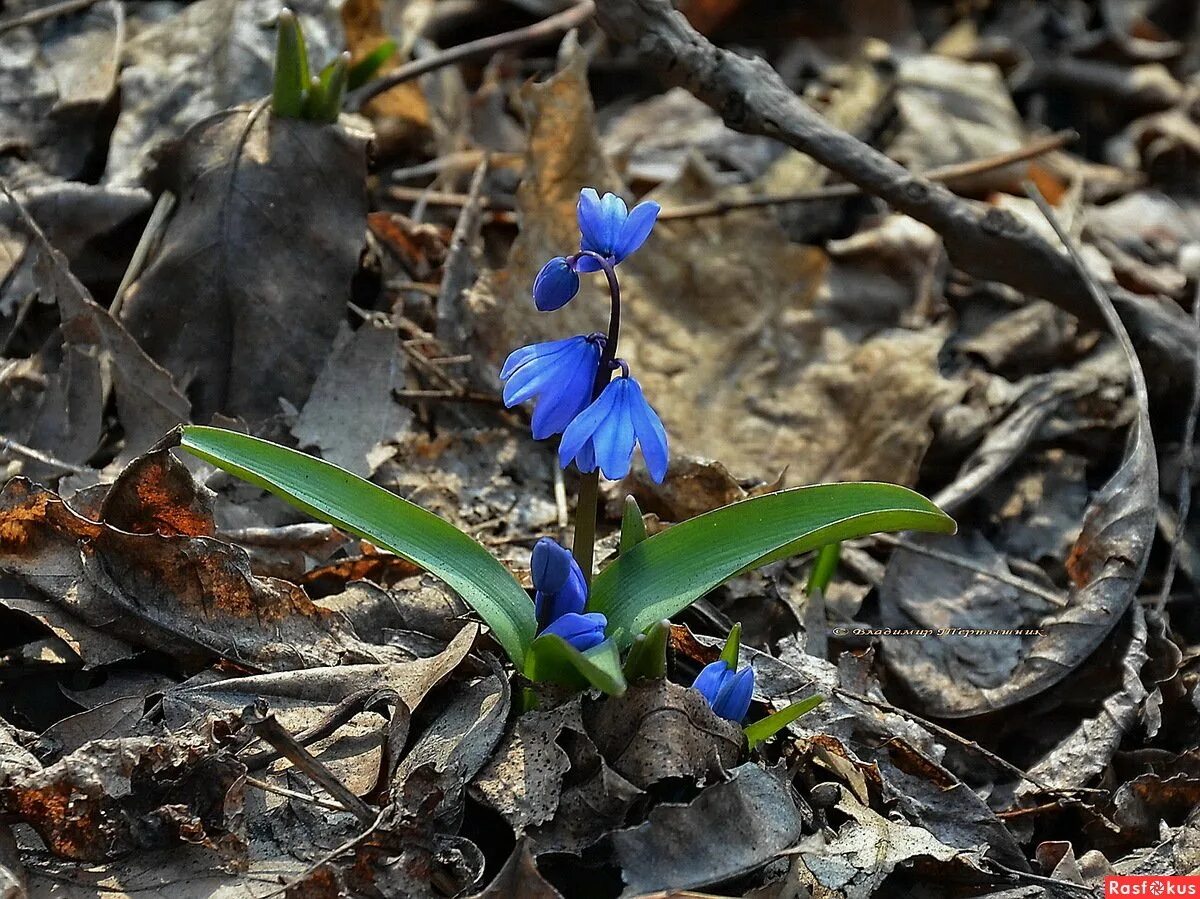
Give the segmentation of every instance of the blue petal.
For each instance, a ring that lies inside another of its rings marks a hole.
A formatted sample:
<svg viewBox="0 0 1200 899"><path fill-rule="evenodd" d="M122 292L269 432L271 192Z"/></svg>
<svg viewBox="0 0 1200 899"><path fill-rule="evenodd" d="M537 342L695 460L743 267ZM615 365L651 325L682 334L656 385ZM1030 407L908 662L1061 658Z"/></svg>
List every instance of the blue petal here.
<svg viewBox="0 0 1200 899"><path fill-rule="evenodd" d="M623 226L628 216L628 209L623 199L613 193L606 193L601 200L602 226L603 242L602 247L587 247L595 250L605 256L612 256L615 252L615 248Z"/></svg>
<svg viewBox="0 0 1200 899"><path fill-rule="evenodd" d="M640 385L634 379L630 378L633 388L630 395L629 404L633 426L651 477L657 483L661 483L667 471L669 462L668 439L660 418L646 401Z"/></svg>
<svg viewBox="0 0 1200 899"><path fill-rule="evenodd" d="M573 359L564 360L560 370L563 381L557 385L548 387L538 403L531 421L533 437L540 440L562 432L570 423L591 401L599 365L600 347L595 341L587 341L577 350L572 349Z"/></svg>
<svg viewBox="0 0 1200 899"><path fill-rule="evenodd" d="M629 411L629 378L621 377L611 382L605 389L606 393L611 392L614 397L612 410L596 428L593 437L597 461L605 477L614 481L628 474L635 445L635 434Z"/></svg>
<svg viewBox="0 0 1200 899"><path fill-rule="evenodd" d="M575 263L575 271L587 273L600 271L603 267L598 260L590 256L580 256Z"/></svg>
<svg viewBox="0 0 1200 899"><path fill-rule="evenodd" d="M579 227L582 236L581 243L581 248L600 252L595 248L602 242L603 234L603 218L601 201L595 189L589 187L581 190L577 208L577 215ZM580 267L579 271L594 271L598 269L587 269Z"/></svg>
<svg viewBox="0 0 1200 899"><path fill-rule="evenodd" d="M572 565L576 564L571 552L564 548L556 541L550 538L541 538L536 543L532 553L531 564L533 585L537 590L549 593L556 593L565 585L571 573Z"/></svg>
<svg viewBox="0 0 1200 899"><path fill-rule="evenodd" d="M597 428L611 412L616 398L614 393L607 386L599 397L578 415L574 419L564 430L559 449L559 458L561 467L568 467L572 459L578 455L585 444L590 442ZM581 471L593 470L595 462L590 469L580 468Z"/></svg>
<svg viewBox="0 0 1200 899"><path fill-rule="evenodd" d="M601 643L605 638L604 630L607 624L605 616L600 613L567 613L560 617L544 629L543 633L552 633L561 637L580 651L585 651Z"/></svg>
<svg viewBox="0 0 1200 899"><path fill-rule="evenodd" d="M715 713L724 718L739 723L744 719L749 709L754 687L754 673L752 668L747 667L736 673L723 684L712 706Z"/></svg>
<svg viewBox="0 0 1200 899"><path fill-rule="evenodd" d="M557 397L578 367L585 364L598 351L594 342L588 340L586 336L581 335L564 340L535 345L535 348L546 348L543 352L518 364L509 374L503 393L504 402L510 407L545 392Z"/></svg>
<svg viewBox="0 0 1200 899"><path fill-rule="evenodd" d="M628 215L621 227L614 249L615 258L618 263L636 251L647 239L653 228L661 208L657 202L646 201L637 205Z"/></svg>
<svg viewBox="0 0 1200 899"><path fill-rule="evenodd" d="M578 292L580 284L578 275L567 262L565 258L560 256L552 259L543 266L536 277L533 287L533 297L537 308L541 311L551 311L559 309L570 301Z"/></svg>
<svg viewBox="0 0 1200 899"><path fill-rule="evenodd" d="M579 471L585 473L590 473L596 469L596 461L593 441L589 438L575 456L575 464Z"/></svg>
<svg viewBox="0 0 1200 899"><path fill-rule="evenodd" d="M513 351L506 360L502 368L500 375L501 380L507 380L517 369L530 361L557 353L564 347L579 338L572 337L565 339L528 345Z"/></svg>
<svg viewBox="0 0 1200 899"><path fill-rule="evenodd" d="M701 671L694 682L693 687L701 692L710 705L713 705L723 686L733 673L725 661L718 658L718 660L705 666Z"/></svg>

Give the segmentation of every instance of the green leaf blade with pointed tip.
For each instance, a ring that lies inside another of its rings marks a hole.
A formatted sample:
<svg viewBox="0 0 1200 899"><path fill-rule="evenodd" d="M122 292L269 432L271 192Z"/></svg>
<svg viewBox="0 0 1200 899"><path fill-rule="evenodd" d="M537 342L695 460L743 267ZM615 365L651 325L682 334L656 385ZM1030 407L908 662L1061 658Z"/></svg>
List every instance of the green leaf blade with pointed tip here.
<svg viewBox="0 0 1200 899"><path fill-rule="evenodd" d="M608 565L594 580L588 609L606 614L611 632L640 633L654 621L673 615L734 575L833 542L858 538L874 533L910 530L954 534L955 522L928 500L907 488L881 483L848 483L801 487L744 500L678 524L643 541Z"/></svg>
<svg viewBox="0 0 1200 899"><path fill-rule="evenodd" d="M514 662L521 666L537 629L533 603L508 570L476 541L438 516L332 464L271 442L213 427L184 426L180 447L229 473L265 489L311 515L365 539L408 560L440 578L481 616Z"/></svg>
<svg viewBox="0 0 1200 899"><path fill-rule="evenodd" d="M524 673L531 681L555 683L572 689L585 689L590 686L610 695L622 695L627 685L621 667L619 648L612 638L584 652L580 652L556 634L544 633L534 640L525 658Z"/></svg>
<svg viewBox="0 0 1200 899"><path fill-rule="evenodd" d="M816 695L791 704L783 709L745 727L744 731L746 735L749 748L752 749L785 728L799 717L816 708L823 700L822 696Z"/></svg>

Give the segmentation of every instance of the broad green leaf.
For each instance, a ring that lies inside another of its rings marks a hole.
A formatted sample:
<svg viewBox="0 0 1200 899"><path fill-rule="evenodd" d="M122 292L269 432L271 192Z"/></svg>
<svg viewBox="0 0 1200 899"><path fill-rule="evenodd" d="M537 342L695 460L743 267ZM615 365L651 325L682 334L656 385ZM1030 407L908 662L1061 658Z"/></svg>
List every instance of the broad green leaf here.
<svg viewBox="0 0 1200 899"><path fill-rule="evenodd" d="M801 716L817 707L824 700L820 695L814 695L789 706L743 728L751 750L771 737Z"/></svg>
<svg viewBox="0 0 1200 899"><path fill-rule="evenodd" d="M621 528L619 549L620 553L625 553L647 538L647 533L641 511L634 497L627 495L624 503Z"/></svg>
<svg viewBox="0 0 1200 899"><path fill-rule="evenodd" d="M281 117L298 118L302 116L310 78L305 43L299 21L289 9L285 8L277 15L277 42L272 99L273 112Z"/></svg>
<svg viewBox="0 0 1200 899"><path fill-rule="evenodd" d="M623 694L627 685L622 673L618 645L611 638L585 652L580 652L558 635L546 633L539 636L533 641L525 658L524 673L531 681L555 683L573 689L584 689L591 686L611 695Z"/></svg>
<svg viewBox="0 0 1200 899"><path fill-rule="evenodd" d="M670 620L664 619L650 626L645 633L637 635L626 657L623 670L627 681L664 678L666 674L667 651L670 634Z"/></svg>
<svg viewBox="0 0 1200 899"><path fill-rule="evenodd" d="M441 518L368 481L327 462L255 437L211 427L187 426L182 429L181 447L230 473L271 492L313 516L359 536L410 561L440 578L478 613L516 664L521 664L537 629L532 601L505 567L476 541Z"/></svg>
<svg viewBox="0 0 1200 899"><path fill-rule="evenodd" d="M726 663L731 669L736 671L738 666L738 662L740 647L740 640L742 628L741 623L737 622L732 627L726 640L719 658Z"/></svg>
<svg viewBox="0 0 1200 899"><path fill-rule="evenodd" d="M733 575L833 542L862 537L872 533L911 530L953 534L955 522L925 498L906 488L882 483L847 483L802 487L752 498L697 516L650 537L608 565L593 581L589 609L606 614L611 632L621 627L627 634L637 634L654 621L673 615Z"/></svg>
<svg viewBox="0 0 1200 899"><path fill-rule="evenodd" d="M824 593L836 570L840 556L841 542L833 542L820 548L814 563L805 591L810 596L818 591Z"/></svg>
<svg viewBox="0 0 1200 899"><path fill-rule="evenodd" d="M398 46L394 40L386 40L370 53L359 61L350 67L348 74L347 89L353 90L361 86L374 77L382 65L388 61L396 52Z"/></svg>

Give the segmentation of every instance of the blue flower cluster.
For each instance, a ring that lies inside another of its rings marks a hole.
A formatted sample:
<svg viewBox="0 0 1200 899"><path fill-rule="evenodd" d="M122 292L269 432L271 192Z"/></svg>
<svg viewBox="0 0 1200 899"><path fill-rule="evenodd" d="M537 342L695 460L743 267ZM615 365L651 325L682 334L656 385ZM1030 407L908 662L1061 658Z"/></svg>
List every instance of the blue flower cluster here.
<svg viewBox="0 0 1200 899"><path fill-rule="evenodd" d="M568 257L555 257L545 264L534 281L533 294L536 307L543 312L563 308L579 291L579 272L606 272L614 305L609 335L593 334L525 346L513 352L502 366L503 398L508 408L529 400L536 401L531 425L535 440L562 434L558 460L565 469L573 461L581 472L600 470L607 479L621 479L629 472L635 447L640 446L650 475L657 483L664 479L669 461L667 436L660 419L645 399L640 385L630 374L627 364L615 357L619 316L619 288L614 268L646 242L661 209L656 202L641 202L631 212L622 199L608 192L601 198L592 187L581 191L577 211L581 235L580 252Z"/></svg>
<svg viewBox="0 0 1200 899"><path fill-rule="evenodd" d="M739 724L748 712L754 688L755 679L753 669L747 668L737 671L721 658L703 668L692 685L702 693L716 714Z"/></svg>
<svg viewBox="0 0 1200 899"><path fill-rule="evenodd" d="M535 545L532 556L532 575L535 591L535 610L539 633L550 633L559 636L580 651L587 651L605 640L606 617L601 613L585 613L589 589L582 571L570 552L550 538L542 538Z"/></svg>

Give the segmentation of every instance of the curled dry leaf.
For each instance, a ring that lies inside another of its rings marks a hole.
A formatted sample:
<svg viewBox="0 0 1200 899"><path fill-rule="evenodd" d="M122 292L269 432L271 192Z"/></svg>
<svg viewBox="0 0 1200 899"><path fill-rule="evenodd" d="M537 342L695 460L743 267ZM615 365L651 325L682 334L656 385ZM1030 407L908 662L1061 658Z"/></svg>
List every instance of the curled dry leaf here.
<svg viewBox="0 0 1200 899"><path fill-rule="evenodd" d="M613 833L614 852L626 886L623 896L635 896L656 890L699 887L724 881L758 868L795 843L802 833L803 818L785 779L753 762L732 769L729 781L709 786L687 805L663 804L651 811L645 823Z"/></svg>
<svg viewBox="0 0 1200 899"><path fill-rule="evenodd" d="M315 606L299 588L286 582L253 577L245 551L211 538L131 533L79 516L54 493L17 478L0 491L0 568L84 623L134 645L175 654L183 660L223 658L252 670L279 670L353 662L400 660L398 651L362 643L342 617Z"/></svg>
<svg viewBox="0 0 1200 899"><path fill-rule="evenodd" d="M184 841L231 853L242 851L241 791L245 767L220 750L221 733L229 724L213 719L186 731L114 740L96 740L47 768L9 779L0 791L0 807L13 819L30 825L54 854L71 859L101 861L134 851Z"/></svg>
<svg viewBox="0 0 1200 899"><path fill-rule="evenodd" d="M669 777L684 777L700 783L712 783L737 762L746 741L740 727L715 715L705 698L697 691L666 680L656 680L632 685L621 697L610 697L584 706L584 722L588 732L601 754L617 773L641 789Z"/></svg>
<svg viewBox="0 0 1200 899"><path fill-rule="evenodd" d="M218 411L255 420L278 413L280 397L298 408L305 402L337 334L362 246L366 212L366 137L339 126L273 117L261 104L221 112L195 125L171 149L164 163L164 178L180 200L155 259L129 290L122 318L144 348L187 386L197 420L205 421Z"/></svg>
<svg viewBox="0 0 1200 899"><path fill-rule="evenodd" d="M508 860L485 890L475 895L472 899L510 899L510 897L523 897L523 899L562 899L562 894L547 881L538 870L533 857L526 842L520 840Z"/></svg>

